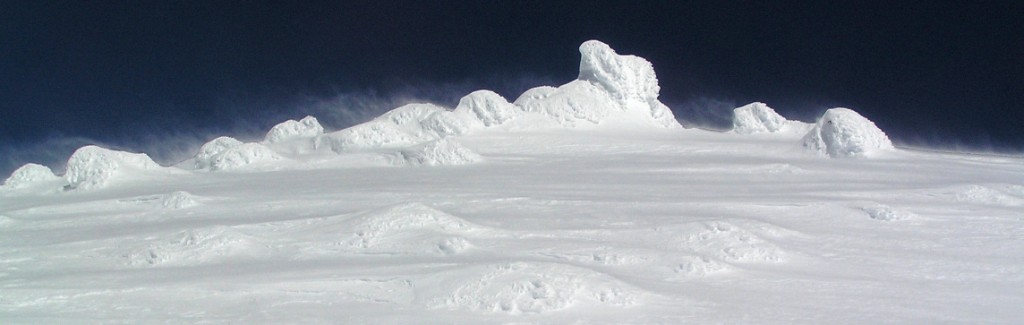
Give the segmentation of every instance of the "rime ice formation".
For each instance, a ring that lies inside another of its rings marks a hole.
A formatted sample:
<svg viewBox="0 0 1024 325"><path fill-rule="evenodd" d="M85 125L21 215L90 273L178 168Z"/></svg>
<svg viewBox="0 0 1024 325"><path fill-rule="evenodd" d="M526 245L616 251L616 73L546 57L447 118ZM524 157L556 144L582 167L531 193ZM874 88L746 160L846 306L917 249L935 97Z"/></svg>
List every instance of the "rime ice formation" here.
<svg viewBox="0 0 1024 325"><path fill-rule="evenodd" d="M324 129L315 117L308 116L298 121L290 120L277 124L266 134L264 143L277 143L299 138L310 138L318 136L324 133Z"/></svg>
<svg viewBox="0 0 1024 325"><path fill-rule="evenodd" d="M845 108L832 108L825 112L811 130L803 139L804 146L811 149L834 158L849 157L865 157L882 150L890 150L894 148L886 134L877 127L874 123L852 110Z"/></svg>
<svg viewBox="0 0 1024 325"><path fill-rule="evenodd" d="M590 40L580 46L581 57L579 78L557 88L547 87L539 87L527 91L516 100L515 104L528 112L538 113L554 120L560 125L570 127L601 124L607 122L629 120L666 128L680 127L671 111L657 99L660 88L652 66L649 62L642 58L630 55L619 55L607 45L598 41Z"/></svg>
<svg viewBox="0 0 1024 325"><path fill-rule="evenodd" d="M760 102L755 102L734 109L733 131L740 134L767 133L779 132L786 124L787 120L765 104Z"/></svg>
<svg viewBox="0 0 1024 325"><path fill-rule="evenodd" d="M30 163L22 166L15 170L3 183L3 188L13 189L22 188L40 182L44 182L59 179L59 177L54 174L51 169L45 166L37 164Z"/></svg>
<svg viewBox="0 0 1024 325"><path fill-rule="evenodd" d="M441 139L410 149L401 151L401 153L406 162L411 165L418 166L464 165L481 161L482 159L480 155L452 140L448 139Z"/></svg>
<svg viewBox="0 0 1024 325"><path fill-rule="evenodd" d="M515 106L498 94L489 90L479 90L462 97L454 112L459 115L470 115L481 122L486 127L500 125L506 122L514 119L521 115L521 111Z"/></svg>
<svg viewBox="0 0 1024 325"><path fill-rule="evenodd" d="M278 160L283 158L272 150L261 144L257 143L244 143L233 138L229 137L219 137L203 145L193 160L195 169L207 169L211 171L226 170L237 169L244 166L259 162Z"/></svg>
<svg viewBox="0 0 1024 325"><path fill-rule="evenodd" d="M91 189L103 187L111 180L133 172L158 169L162 167L154 162L148 155L140 153L132 153L110 150L96 146L90 145L78 149L72 154L67 163L67 170L65 176L69 189Z"/></svg>

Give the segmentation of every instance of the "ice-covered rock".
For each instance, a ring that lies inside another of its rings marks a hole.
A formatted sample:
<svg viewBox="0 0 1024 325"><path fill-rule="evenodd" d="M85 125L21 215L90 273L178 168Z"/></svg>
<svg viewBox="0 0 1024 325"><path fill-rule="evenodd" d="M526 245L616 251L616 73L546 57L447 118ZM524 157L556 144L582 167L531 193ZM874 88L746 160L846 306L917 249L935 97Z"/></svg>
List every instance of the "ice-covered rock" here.
<svg viewBox="0 0 1024 325"><path fill-rule="evenodd" d="M620 122L640 122L644 124L668 128L680 127L671 111L658 98L660 88L652 66L649 62L642 58L630 55L619 55L607 45L598 41L587 41L580 46L581 58L579 75L577 79L557 88L547 87L539 87L528 90L515 101L515 105L527 112L537 113L549 117L563 127L575 127Z"/></svg>
<svg viewBox="0 0 1024 325"><path fill-rule="evenodd" d="M587 81L597 84L607 91L610 96L627 110L641 109L646 110L650 117L664 127L676 127L680 126L669 108L658 100L660 89L656 75L651 63L645 59L631 55L619 55L607 44L594 40L584 42L580 47L581 59L578 80Z"/></svg>
<svg viewBox="0 0 1024 325"><path fill-rule="evenodd" d="M45 166L37 164L30 163L22 166L15 170L3 183L3 187L9 189L14 189L26 187L37 183L51 181L59 179L59 177L54 174L51 169Z"/></svg>
<svg viewBox="0 0 1024 325"><path fill-rule="evenodd" d="M811 149L834 158L849 157L867 157L879 151L890 150L894 148L889 138L872 122L851 109L843 108L832 108L825 113L803 139L804 146Z"/></svg>
<svg viewBox="0 0 1024 325"><path fill-rule="evenodd" d="M236 169L253 163L279 160L283 158L272 150L261 144L257 143L244 143L233 138L229 137L219 137L203 145L193 160L196 169L207 169L211 171L226 170Z"/></svg>
<svg viewBox="0 0 1024 325"><path fill-rule="evenodd" d="M787 120L765 104L760 102L755 102L734 109L733 127L733 131L740 134L767 133L772 133L780 131L786 124Z"/></svg>
<svg viewBox="0 0 1024 325"><path fill-rule="evenodd" d="M407 164L418 166L422 166L461 165L475 163L481 161L482 157L475 152L450 139L441 139L417 147L402 151L401 154Z"/></svg>
<svg viewBox="0 0 1024 325"><path fill-rule="evenodd" d="M133 172L154 170L162 168L147 155L142 153L131 153L111 150L92 145L89 145L78 149L72 154L67 163L66 180L70 189L91 189L103 187L111 180Z"/></svg>
<svg viewBox="0 0 1024 325"><path fill-rule="evenodd" d="M277 143L299 138L310 138L318 136L324 133L324 129L315 117L307 116L299 121L289 120L276 125L266 134L264 143Z"/></svg>
<svg viewBox="0 0 1024 325"><path fill-rule="evenodd" d="M500 125L519 116L522 112L516 106L508 102L505 98L494 92L489 90L478 90L467 95L462 98L454 111L457 115L463 114L472 116L481 122L485 127Z"/></svg>

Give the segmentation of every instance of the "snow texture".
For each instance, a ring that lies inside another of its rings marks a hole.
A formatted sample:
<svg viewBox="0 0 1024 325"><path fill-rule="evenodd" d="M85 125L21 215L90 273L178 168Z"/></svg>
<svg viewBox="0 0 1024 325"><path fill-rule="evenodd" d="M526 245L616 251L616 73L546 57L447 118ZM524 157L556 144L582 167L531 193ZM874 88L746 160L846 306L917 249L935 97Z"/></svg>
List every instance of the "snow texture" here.
<svg viewBox="0 0 1024 325"><path fill-rule="evenodd" d="M275 161L283 158L271 149L259 143L244 143L233 138L227 137L219 137L203 145L193 160L196 169L205 169L211 171L215 171L239 169L255 163Z"/></svg>
<svg viewBox="0 0 1024 325"><path fill-rule="evenodd" d="M264 142L270 144L283 142L299 138L312 138L320 135L324 133L324 129L315 117L307 116L299 121L289 120L276 125L266 134Z"/></svg>
<svg viewBox="0 0 1024 325"><path fill-rule="evenodd" d="M521 112L517 107L507 101L505 98L494 92L489 90L478 90L467 95L460 99L459 103L454 111L457 114L473 116L478 120L486 127L501 125L520 116Z"/></svg>
<svg viewBox="0 0 1024 325"><path fill-rule="evenodd" d="M644 59L619 55L600 42L583 44L580 78L562 86L532 88L511 104L489 90L468 94L453 111L431 104L410 104L354 127L326 134L285 121L280 142L246 143L227 137L213 139L177 169L160 167L146 156L87 146L71 156L64 180L44 167L30 164L11 175L3 186L105 188L99 191L0 191L0 312L4 323L210 323L523 323L924 323L1015 323L1024 318L1024 243L1021 225L1024 220L1024 158L895 150L883 159L834 161L799 153L801 143L830 157L867 156L893 146L874 124L846 108L829 110L805 136L804 124L783 120L764 106L752 105L743 129L781 133L769 137L680 129L657 115L657 82ZM471 166L395 168L395 164L410 166L460 165L482 161ZM237 167L248 172L207 173Z"/></svg>
<svg viewBox="0 0 1024 325"><path fill-rule="evenodd" d="M409 104L392 110L373 120L336 132L325 135L318 140L318 146L327 146L336 152L341 153L362 149L394 147L405 147L454 135L465 134L475 127L473 116L465 114L456 114L442 107L431 104Z"/></svg>
<svg viewBox="0 0 1024 325"><path fill-rule="evenodd" d="M759 102L755 102L734 109L733 131L740 134L769 133L779 132L785 126L788 121L764 103Z"/></svg>
<svg viewBox="0 0 1024 325"><path fill-rule="evenodd" d="M401 154L407 164L414 166L436 166L459 165L471 164L482 161L482 157L475 152L450 139L442 139L427 143L427 144L401 151Z"/></svg>
<svg viewBox="0 0 1024 325"><path fill-rule="evenodd" d="M826 111L811 130L803 139L804 146L810 149L834 158L855 157L869 157L881 151L891 150L895 147L883 131L878 128L874 123L852 110L845 108L833 108Z"/></svg>
<svg viewBox="0 0 1024 325"><path fill-rule="evenodd" d="M155 170L163 168L145 154L116 151L90 145L80 148L73 153L66 164L66 173L64 177L68 184L68 189L79 189L84 190L104 187L111 181L123 177L127 177L140 171Z"/></svg>
<svg viewBox="0 0 1024 325"><path fill-rule="evenodd" d="M22 166L15 170L3 183L3 187L7 189L16 189L25 187L42 182L46 182L58 179L60 178L54 174L50 168L37 164L30 163Z"/></svg>

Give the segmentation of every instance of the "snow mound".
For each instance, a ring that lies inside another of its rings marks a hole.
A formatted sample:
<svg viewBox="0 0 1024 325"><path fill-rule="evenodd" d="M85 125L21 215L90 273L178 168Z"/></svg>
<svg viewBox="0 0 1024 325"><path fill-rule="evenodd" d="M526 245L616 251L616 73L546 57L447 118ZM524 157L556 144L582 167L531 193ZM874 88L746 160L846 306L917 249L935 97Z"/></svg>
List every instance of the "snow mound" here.
<svg viewBox="0 0 1024 325"><path fill-rule="evenodd" d="M456 114L442 107L431 104L409 104L390 111L373 120L323 136L318 141L318 146L328 145L333 151L340 153L360 149L409 146L450 136L467 133L480 122L473 123L473 117L467 114Z"/></svg>
<svg viewBox="0 0 1024 325"><path fill-rule="evenodd" d="M96 146L90 145L78 149L72 154L67 163L67 170L65 176L69 189L93 189L102 187L112 180L139 171L154 170L162 168L147 155L140 153L131 153L106 149Z"/></svg>
<svg viewBox="0 0 1024 325"><path fill-rule="evenodd" d="M401 154L407 164L414 166L435 166L458 165L470 164L482 161L482 157L475 152L450 139L441 139L410 149L401 151Z"/></svg>
<svg viewBox="0 0 1024 325"><path fill-rule="evenodd" d="M165 209L180 209L187 208L199 205L198 200L191 193L184 191L176 191L164 196L160 202L160 206Z"/></svg>
<svg viewBox="0 0 1024 325"><path fill-rule="evenodd" d="M712 257L723 261L737 263L776 262L785 261L785 255L782 249L753 232L729 222L717 221L706 223L701 223L696 230L690 230L682 245L705 257ZM709 262L709 267L714 267L713 263Z"/></svg>
<svg viewBox="0 0 1024 325"><path fill-rule="evenodd" d="M1015 206L1024 206L1024 198L1018 197L1009 193L986 186L976 185L970 185L956 193L956 200L960 202L972 203L988 205Z"/></svg>
<svg viewBox="0 0 1024 325"><path fill-rule="evenodd" d="M278 143L298 138L312 138L320 135L324 133L324 129L315 117L307 116L299 121L289 120L276 125L266 134L264 143Z"/></svg>
<svg viewBox="0 0 1024 325"><path fill-rule="evenodd" d="M889 138L874 123L852 110L845 108L832 108L825 112L808 134L803 138L804 146L811 149L834 158L849 157L867 157L879 151L890 150L894 148Z"/></svg>
<svg viewBox="0 0 1024 325"><path fill-rule="evenodd" d="M765 104L760 102L755 102L734 109L733 131L740 134L769 133L779 132L786 124L787 120Z"/></svg>
<svg viewBox="0 0 1024 325"><path fill-rule="evenodd" d="M619 281L605 274L587 269L556 263L514 262L513 263L487 266L479 268L475 274L461 275L445 284L448 295L434 300L437 307L453 309L468 309L474 311L488 313L527 314L540 314L568 309L577 305L624 307L635 305L643 295L642 291Z"/></svg>
<svg viewBox="0 0 1024 325"><path fill-rule="evenodd" d="M868 214L871 219L886 221L894 221L911 219L916 217L916 215L910 212L904 211L899 209L895 209L889 206L881 204L872 205L861 207L861 210Z"/></svg>
<svg viewBox="0 0 1024 325"><path fill-rule="evenodd" d="M26 187L36 183L51 181L59 179L59 177L54 174L51 169L45 166L37 164L30 163L22 166L15 170L3 183L3 187L9 189L14 189Z"/></svg>
<svg viewBox="0 0 1024 325"><path fill-rule="evenodd" d="M167 265L171 266L194 265L214 262L254 255L265 247L258 238L227 226L216 226L218 227L188 230L147 243L122 255L129 266L148 266Z"/></svg>
<svg viewBox="0 0 1024 325"><path fill-rule="evenodd" d="M347 242L352 247L363 253L418 254L440 254L447 255L459 253L473 246L465 237L488 230L484 227L419 203L409 203L361 214L345 222L342 228L351 231L352 235Z"/></svg>
<svg viewBox="0 0 1024 325"><path fill-rule="evenodd" d="M203 145L193 160L196 169L207 169L211 171L227 170L238 169L255 163L273 161L282 159L283 158L271 149L259 143L243 143L231 137L219 137Z"/></svg>
<svg viewBox="0 0 1024 325"><path fill-rule="evenodd" d="M514 105L508 102L505 98L494 92L489 90L478 90L467 95L461 98L454 111L458 115L469 115L480 121L486 127L497 126L514 119L521 115L522 112Z"/></svg>

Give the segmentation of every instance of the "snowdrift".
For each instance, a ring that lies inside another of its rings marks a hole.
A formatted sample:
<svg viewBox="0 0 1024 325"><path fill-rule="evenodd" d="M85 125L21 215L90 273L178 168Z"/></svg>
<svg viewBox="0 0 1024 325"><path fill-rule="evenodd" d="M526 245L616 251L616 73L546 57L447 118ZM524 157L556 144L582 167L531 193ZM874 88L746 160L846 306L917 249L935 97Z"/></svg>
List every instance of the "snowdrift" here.
<svg viewBox="0 0 1024 325"><path fill-rule="evenodd" d="M874 123L852 110L845 108L835 108L827 110L811 130L803 139L804 146L810 149L834 158L853 157L868 157L878 152L893 149L893 145L885 133L878 128Z"/></svg>
<svg viewBox="0 0 1024 325"><path fill-rule="evenodd" d="M111 150L91 145L80 148L72 154L67 163L67 170L64 177L68 184L68 189L93 189L103 187L113 180L130 177L140 172L157 170L163 168L152 160L148 155L140 153L131 153Z"/></svg>

